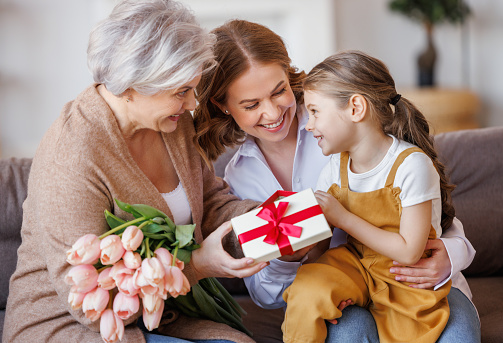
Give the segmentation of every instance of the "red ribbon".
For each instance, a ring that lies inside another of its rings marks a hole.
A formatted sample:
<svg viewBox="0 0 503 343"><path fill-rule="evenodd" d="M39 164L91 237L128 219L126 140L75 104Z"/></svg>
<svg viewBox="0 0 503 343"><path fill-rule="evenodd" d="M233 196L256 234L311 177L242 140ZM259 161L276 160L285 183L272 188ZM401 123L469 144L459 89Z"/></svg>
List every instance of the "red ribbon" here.
<svg viewBox="0 0 503 343"><path fill-rule="evenodd" d="M268 223L252 230L237 235L241 245L247 242L258 238L265 235L264 242L270 244L277 244L279 248L281 255L292 255L294 252L288 238L290 236L300 238L302 231L302 227L293 225L293 224L323 213L321 208L318 204L285 217L284 216L289 202L279 202L278 207L273 203L267 205L263 207L257 216L267 221Z"/></svg>

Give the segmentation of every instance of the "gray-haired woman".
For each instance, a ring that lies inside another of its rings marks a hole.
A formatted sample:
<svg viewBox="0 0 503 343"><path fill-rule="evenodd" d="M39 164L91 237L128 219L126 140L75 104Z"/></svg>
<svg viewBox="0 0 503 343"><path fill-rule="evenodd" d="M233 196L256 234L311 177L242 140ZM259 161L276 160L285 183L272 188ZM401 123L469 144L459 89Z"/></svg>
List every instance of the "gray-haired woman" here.
<svg viewBox="0 0 503 343"><path fill-rule="evenodd" d="M114 198L129 203L143 203L158 208L172 218L176 224L196 224L195 237L202 247L194 252L190 264L183 270L192 285L204 277L246 277L265 267L264 263L250 266L253 261L248 258L233 259L223 248L222 239L230 230L230 225L223 222L256 206L255 202L239 200L230 193L228 187L207 168L193 146L194 125L189 111L195 108L194 89L213 58L211 47L214 38L201 29L190 12L177 2L169 0L127 0L119 3L108 17L91 32L88 53L88 64L96 82L67 104L58 118L44 137L33 160L24 209L22 233L23 242L18 252L18 266L11 279L3 341L10 342L48 341L55 342L100 342L99 321L93 322L68 304L70 287L63 280L70 267L66 262L66 252L77 239L85 234L102 234L108 228L102 212L106 209L119 216L125 215L115 203ZM201 339L252 342L249 337L223 324L180 316L162 329L162 334L194 341ZM124 342L181 342L177 339L143 332L136 325L140 312L125 321Z"/></svg>

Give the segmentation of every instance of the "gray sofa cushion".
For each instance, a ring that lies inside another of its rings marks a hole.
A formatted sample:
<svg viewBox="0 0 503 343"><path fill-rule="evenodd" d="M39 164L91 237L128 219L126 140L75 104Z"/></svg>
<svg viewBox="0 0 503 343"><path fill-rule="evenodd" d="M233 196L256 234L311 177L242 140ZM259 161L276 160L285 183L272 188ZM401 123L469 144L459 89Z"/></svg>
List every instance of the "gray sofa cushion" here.
<svg viewBox="0 0 503 343"><path fill-rule="evenodd" d="M462 272L467 276L474 276L503 275L503 224L502 220L503 216L503 127L481 129L451 132L440 134L435 137L435 144L441 160L447 165L451 180L457 187L452 194L457 216L463 224L466 236L478 252L469 268Z"/></svg>
<svg viewBox="0 0 503 343"><path fill-rule="evenodd" d="M5 309L7 300L9 281L11 275L15 270L17 258L17 250L21 242L20 229L22 221L22 204L26 197L26 189L27 181L31 165L31 159L6 159L0 161L0 244L0 276L0 310Z"/></svg>

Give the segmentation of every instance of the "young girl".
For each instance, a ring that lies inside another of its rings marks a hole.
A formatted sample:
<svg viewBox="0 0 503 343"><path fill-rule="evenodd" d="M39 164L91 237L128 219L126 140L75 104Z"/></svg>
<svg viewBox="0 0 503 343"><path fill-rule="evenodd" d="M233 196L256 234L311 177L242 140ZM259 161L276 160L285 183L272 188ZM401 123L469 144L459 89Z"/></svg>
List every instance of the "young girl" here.
<svg viewBox="0 0 503 343"><path fill-rule="evenodd" d="M442 228L450 227L455 211L450 202L450 192L454 187L449 184L442 165L438 160L425 118L409 101L397 94L394 82L386 66L380 61L361 52L349 51L331 56L314 68L304 81L305 103L309 113L309 119L306 129L314 134L324 155L332 155L330 161L320 175L317 188L328 192L317 191L316 196L330 224L348 233L348 243L329 250L314 263L301 266L293 283L282 296L287 303L285 319L282 327L285 342L324 342L326 334L325 320L332 320L342 316L338 306L344 299L352 299L355 304L369 309L376 321L380 342L435 342L443 331L449 317L449 309L446 297L450 289L450 282L436 290L411 288L409 284L397 281L389 271L394 261L407 265L415 264L424 254L426 241L440 236Z"/></svg>

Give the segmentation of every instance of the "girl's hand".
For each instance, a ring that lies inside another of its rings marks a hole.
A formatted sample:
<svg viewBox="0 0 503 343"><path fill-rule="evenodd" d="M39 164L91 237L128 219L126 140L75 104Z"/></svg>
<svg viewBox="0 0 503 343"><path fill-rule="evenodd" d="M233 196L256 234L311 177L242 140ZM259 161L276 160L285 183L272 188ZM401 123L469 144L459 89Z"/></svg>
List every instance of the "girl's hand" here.
<svg viewBox="0 0 503 343"><path fill-rule="evenodd" d="M303 248L297 251L295 251L293 255L285 255L279 258L279 260L287 262L297 262L302 260L306 254L312 250L316 245L316 243L309 246Z"/></svg>
<svg viewBox="0 0 503 343"><path fill-rule="evenodd" d="M315 192L315 196L329 224L336 227L343 229L341 225L345 216L345 215L349 213L336 198L329 194L325 192L319 190Z"/></svg>
<svg viewBox="0 0 503 343"><path fill-rule="evenodd" d="M352 299L342 300L338 307L339 310L341 311L345 308L351 305L353 305L353 301L351 300ZM338 323L337 319L332 319L334 320L326 320L334 325Z"/></svg>
<svg viewBox="0 0 503 343"><path fill-rule="evenodd" d="M431 257L427 258L421 259L415 264L410 266L404 266L400 265L396 262L392 262L397 265L389 269L392 274L396 274L395 279L398 281L411 282L410 287L425 289L433 287L448 277L451 272L451 263L446 249L443 243L440 239L435 239L433 240L428 240L426 245L425 250L431 249L432 253Z"/></svg>
<svg viewBox="0 0 503 343"><path fill-rule="evenodd" d="M225 222L205 239L202 243L200 248L193 251L190 263L196 274L198 280L209 277L226 277L230 278L235 277L241 278L250 276L256 273L269 264L266 262L254 264L254 259L246 257L239 259L235 259L226 252L223 247L222 242L223 237L232 230L231 222Z"/></svg>

